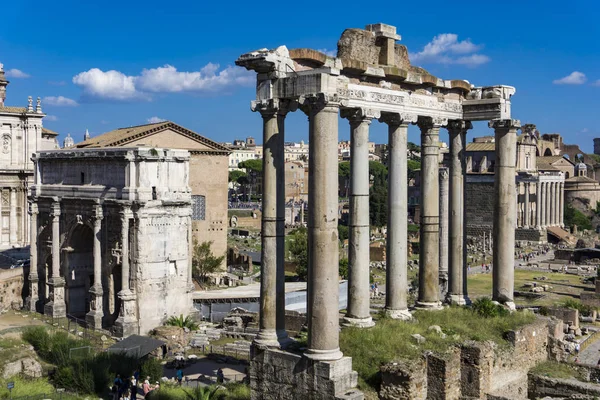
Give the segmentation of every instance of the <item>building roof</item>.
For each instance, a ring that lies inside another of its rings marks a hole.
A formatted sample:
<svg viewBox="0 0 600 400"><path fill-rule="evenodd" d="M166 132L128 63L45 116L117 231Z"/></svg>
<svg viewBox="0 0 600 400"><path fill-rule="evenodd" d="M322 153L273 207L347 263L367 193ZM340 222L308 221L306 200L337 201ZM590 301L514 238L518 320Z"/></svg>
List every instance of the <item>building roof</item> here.
<svg viewBox="0 0 600 400"><path fill-rule="evenodd" d="M495 143L483 142L482 144L481 142L475 143L471 142L473 143L468 143L466 147L466 151L472 151L476 152L479 151L484 152L495 151Z"/></svg>
<svg viewBox="0 0 600 400"><path fill-rule="evenodd" d="M59 135L58 133L44 127L42 127L42 134L45 135L53 136L57 136Z"/></svg>
<svg viewBox="0 0 600 400"><path fill-rule="evenodd" d="M158 348L166 344L164 341L144 336L137 335L133 334L107 348L109 352L121 352L133 357L140 359L151 353Z"/></svg>
<svg viewBox="0 0 600 400"><path fill-rule="evenodd" d="M157 123L121 128L96 136L82 142L76 144L75 147L79 148L100 147L108 147L123 146L142 137L151 135L169 129L188 137L210 148L210 152L217 152L227 154L231 153L230 149L220 144L172 122L167 121Z"/></svg>
<svg viewBox="0 0 600 400"><path fill-rule="evenodd" d="M20 114L25 113L27 112L27 108L23 107L14 107L4 106L0 106L0 112L16 113Z"/></svg>
<svg viewBox="0 0 600 400"><path fill-rule="evenodd" d="M573 177L566 179L565 182L567 182L572 183L570 182L577 183L597 183L595 184L599 183L595 180L586 176L573 176Z"/></svg>

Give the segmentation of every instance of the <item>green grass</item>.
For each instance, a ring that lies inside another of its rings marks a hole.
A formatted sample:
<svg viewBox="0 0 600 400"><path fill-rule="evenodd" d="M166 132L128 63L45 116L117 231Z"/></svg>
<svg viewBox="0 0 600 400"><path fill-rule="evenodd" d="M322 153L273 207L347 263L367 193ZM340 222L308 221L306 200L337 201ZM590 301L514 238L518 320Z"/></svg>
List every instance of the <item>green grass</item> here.
<svg viewBox="0 0 600 400"><path fill-rule="evenodd" d="M14 376L9 379L0 380L0 399L9 399L9 391L7 388L7 382L14 382L14 387L12 390L12 397L14 398L24 396L33 396L45 394L52 394L55 390L53 386L45 378L33 379L25 379L18 376Z"/></svg>
<svg viewBox="0 0 600 400"><path fill-rule="evenodd" d="M353 359L353 366L359 375L359 385L360 389L369 387L378 389L379 381L379 365L397 360L408 360L415 359L428 350L443 354L454 345L469 339L479 341L492 340L502 347L510 346L503 338L505 332L516 329L535 320L535 316L530 313L516 312L504 317L484 318L465 308L452 307L439 311L417 311L414 315L414 321L407 322L383 318L379 319L374 327L369 329L346 328L341 331L340 342L342 351ZM430 325L439 325L447 335L444 339L435 333L426 331ZM417 346L411 335L418 333L425 337L427 342Z"/></svg>
<svg viewBox="0 0 600 400"><path fill-rule="evenodd" d="M190 398L188 396L195 392L193 388L185 388L177 386L173 386L168 384L162 384L159 391L148 396L148 400L186 400ZM239 383L228 383L224 385L225 389L219 391L216 393L221 393L223 397L219 397L219 399L226 400L250 400L250 387L247 385ZM215 386L211 386L213 389Z"/></svg>
<svg viewBox="0 0 600 400"><path fill-rule="evenodd" d="M545 361L535 366L530 372L535 374L552 378L561 379L574 379L582 381L585 381L581 371L575 368L570 365L553 361Z"/></svg>

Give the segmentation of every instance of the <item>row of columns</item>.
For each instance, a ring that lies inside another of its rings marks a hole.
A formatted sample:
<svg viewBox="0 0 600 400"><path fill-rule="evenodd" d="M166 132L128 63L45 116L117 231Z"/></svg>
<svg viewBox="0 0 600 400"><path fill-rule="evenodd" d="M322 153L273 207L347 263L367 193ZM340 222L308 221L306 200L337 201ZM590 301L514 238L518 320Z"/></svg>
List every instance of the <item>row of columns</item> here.
<svg viewBox="0 0 600 400"><path fill-rule="evenodd" d="M61 275L60 238L60 227L61 205L59 201L53 201L50 214L52 226L51 241L52 267L51 274L48 284L51 288L49 301L44 304L44 314L56 317L65 317L67 313L65 298L65 278ZM117 294L121 300L121 309L115 325L123 332L130 334L137 322L135 310L135 295L130 287L129 242L129 229L130 211L125 207L121 212L121 239L122 247L120 260L122 265L121 282L121 291ZM90 328L102 328L104 290L102 286L102 261L101 234L103 215L102 206L98 204L94 207L93 226L93 248L94 282L90 289L90 310L86 316L86 322ZM38 284L39 280L38 269L39 262L38 231L38 220L39 210L38 205L34 200L30 207L30 262L29 283L30 295L28 302L30 311L36 311L36 305L39 301Z"/></svg>
<svg viewBox="0 0 600 400"><path fill-rule="evenodd" d="M520 182L518 193L524 192L522 198L518 197L517 210L517 226L528 228L544 228L548 226L562 226L564 214L564 182L554 181L545 181L539 180L535 182L536 197L535 202L531 202L532 186L533 182ZM535 205L535 215L533 211Z"/></svg>
<svg viewBox="0 0 600 400"><path fill-rule="evenodd" d="M369 125L374 117L387 124L389 134L387 279L385 311L394 318L409 318L407 299L407 131L409 123L417 123L421 131L422 154L420 283L417 307L431 309L440 308L439 277L439 128L447 124L451 139L449 226L450 242L448 300L461 304L466 301L465 279L464 181L465 165L464 155L466 131L472 127L469 121L447 121L443 119L396 113L383 113L362 109L342 109L342 117L349 119L351 130L351 173L348 305L344 325L372 326L369 301L369 221L368 198L369 193L368 142ZM284 167L283 152L285 115L299 106L308 116L310 152L309 160L308 271L308 343L305 357L316 360L335 360L340 358L338 314L339 294L338 274L339 250L337 223L338 196L337 155L339 102L335 96L319 94L300 98L299 102L276 100L254 101L251 108L261 113L263 120L263 189L261 290L259 332L254 342L258 348L283 347L286 342L284 305ZM500 120L489 124L496 130L497 159L501 160L496 179L497 204L495 218L496 236L512 237L512 246L505 239L495 270L510 271L510 277L494 278L494 300L512 302L512 278L515 219L502 217L516 204L514 147L506 146L507 141L516 141L517 120Z"/></svg>

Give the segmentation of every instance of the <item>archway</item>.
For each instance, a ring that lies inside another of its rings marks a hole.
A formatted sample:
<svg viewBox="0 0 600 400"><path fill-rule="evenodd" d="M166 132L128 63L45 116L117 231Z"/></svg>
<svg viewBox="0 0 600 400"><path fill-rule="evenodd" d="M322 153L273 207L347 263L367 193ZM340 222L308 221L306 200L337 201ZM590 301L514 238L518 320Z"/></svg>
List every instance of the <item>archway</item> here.
<svg viewBox="0 0 600 400"><path fill-rule="evenodd" d="M93 243L94 237L93 230L88 226L84 224L78 224L72 229L69 241L66 247L64 267L66 286L65 300L67 304L67 313L76 317L83 318L89 310L89 288L94 284L93 275Z"/></svg>
<svg viewBox="0 0 600 400"><path fill-rule="evenodd" d="M552 156L553 154L552 155L552 150L549 148L547 148L544 152L544 156Z"/></svg>

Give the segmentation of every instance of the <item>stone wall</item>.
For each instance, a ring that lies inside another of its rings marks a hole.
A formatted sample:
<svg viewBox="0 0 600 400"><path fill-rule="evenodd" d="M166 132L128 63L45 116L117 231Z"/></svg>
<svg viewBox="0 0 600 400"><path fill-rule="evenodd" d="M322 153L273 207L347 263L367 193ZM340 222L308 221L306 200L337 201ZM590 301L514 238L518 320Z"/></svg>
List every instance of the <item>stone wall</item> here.
<svg viewBox="0 0 600 400"><path fill-rule="evenodd" d="M544 398L548 396L563 398L578 399L595 399L600 397L600 385L596 384L571 380L559 379L546 377L533 374L529 374L528 378L529 398L535 399L540 398Z"/></svg>
<svg viewBox="0 0 600 400"><path fill-rule="evenodd" d="M575 309L568 308L554 307L550 307L547 311L549 316L553 316L565 323L571 325L575 328L579 328L579 311Z"/></svg>
<svg viewBox="0 0 600 400"><path fill-rule="evenodd" d="M556 328L563 323L554 319L538 318L535 322L515 331L508 332L506 338L510 344L510 348L503 348L491 342L467 342L443 355L428 353L419 361L390 363L381 367L382 384L379 395L381 399L397 399L401 398L420 399L484 399L488 398L501 399L526 399L528 390L527 372L538 363L548 359L552 344L550 340L555 334L562 335L562 330Z"/></svg>
<svg viewBox="0 0 600 400"><path fill-rule="evenodd" d="M23 268L14 268L16 269L0 270L0 311L7 310L13 308L13 304L21 306L23 303L22 295L24 278L23 277Z"/></svg>
<svg viewBox="0 0 600 400"><path fill-rule="evenodd" d="M545 231L541 231L537 229L516 228L515 233L515 239L518 241L526 241L535 242L546 241L546 235Z"/></svg>
<svg viewBox="0 0 600 400"><path fill-rule="evenodd" d="M484 233L488 234L492 231L493 223L493 213L495 197L494 190L493 175L491 182L466 182L465 207L467 230L467 236L481 237Z"/></svg>
<svg viewBox="0 0 600 400"><path fill-rule="evenodd" d="M355 389L359 375L352 368L352 360L349 356L333 362L317 362L308 359L299 354L277 350L261 350L252 345L251 352L250 374L251 388L251 399L256 400L303 400L307 399L318 400L360 400L364 398L363 394Z"/></svg>

